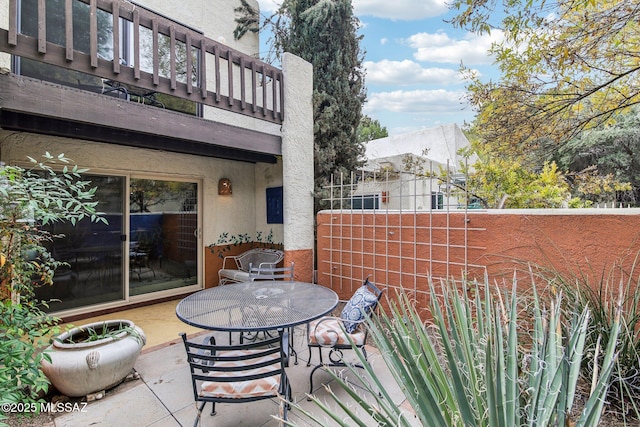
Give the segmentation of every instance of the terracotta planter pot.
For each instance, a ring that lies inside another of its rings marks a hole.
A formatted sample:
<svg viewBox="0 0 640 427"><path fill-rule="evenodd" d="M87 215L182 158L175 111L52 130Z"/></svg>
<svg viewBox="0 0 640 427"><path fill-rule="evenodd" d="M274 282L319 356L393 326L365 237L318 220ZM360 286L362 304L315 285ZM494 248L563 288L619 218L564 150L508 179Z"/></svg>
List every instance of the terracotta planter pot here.
<svg viewBox="0 0 640 427"><path fill-rule="evenodd" d="M111 388L121 382L131 371L146 341L145 333L130 320L109 320L83 325L72 329L56 337L52 344L45 350L51 357L51 362L43 360L41 365L43 371L56 389L62 393L69 396L78 397L87 395ZM135 334L125 330L108 337L87 342L87 330L92 329L100 333L105 324L109 331L122 326L135 330Z"/></svg>

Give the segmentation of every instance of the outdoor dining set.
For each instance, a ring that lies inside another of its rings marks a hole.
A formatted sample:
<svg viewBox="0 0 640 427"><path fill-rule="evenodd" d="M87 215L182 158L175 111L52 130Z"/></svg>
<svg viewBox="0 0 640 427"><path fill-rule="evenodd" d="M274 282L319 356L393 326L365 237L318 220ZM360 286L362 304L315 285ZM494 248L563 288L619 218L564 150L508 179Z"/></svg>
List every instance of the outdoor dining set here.
<svg viewBox="0 0 640 427"><path fill-rule="evenodd" d="M364 351L367 333L364 323L366 317L376 309L384 292L367 279L348 301L343 301L344 307L336 317L332 313L341 301L333 290L317 284L295 281L293 277L293 263L288 267L277 267L283 257L282 251L259 248L234 256L226 257L221 270L219 286L206 289L192 294L180 301L176 308L176 315L184 323L204 330L229 332L229 343L218 343L212 334L192 340L181 334L190 368L194 397L199 406L194 426L198 424L204 407L209 401L212 405L211 415L215 415L215 404L219 402L247 402L271 398L280 398L280 415L286 420L292 393L286 370L291 358L298 362L292 339L293 327L306 324L306 337L310 355L306 366L311 366L311 348L318 348L318 364L310 371L310 394L313 390L313 375L319 369L334 366L345 366L341 351L359 347ZM322 348L330 349L328 361L323 360Z"/></svg>

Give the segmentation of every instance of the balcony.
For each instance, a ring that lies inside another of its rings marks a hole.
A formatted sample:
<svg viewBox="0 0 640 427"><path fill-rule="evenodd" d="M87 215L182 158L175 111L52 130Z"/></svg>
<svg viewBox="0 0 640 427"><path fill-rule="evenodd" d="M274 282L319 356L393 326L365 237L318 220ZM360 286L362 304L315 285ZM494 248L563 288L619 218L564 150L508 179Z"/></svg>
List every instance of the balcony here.
<svg viewBox="0 0 640 427"><path fill-rule="evenodd" d="M12 71L0 74L0 125L3 129L22 131L245 161L273 163L282 152L279 128L283 121L283 71L214 40L191 28L139 6L117 0L9 0L9 28L0 28L0 51L12 55Z"/></svg>

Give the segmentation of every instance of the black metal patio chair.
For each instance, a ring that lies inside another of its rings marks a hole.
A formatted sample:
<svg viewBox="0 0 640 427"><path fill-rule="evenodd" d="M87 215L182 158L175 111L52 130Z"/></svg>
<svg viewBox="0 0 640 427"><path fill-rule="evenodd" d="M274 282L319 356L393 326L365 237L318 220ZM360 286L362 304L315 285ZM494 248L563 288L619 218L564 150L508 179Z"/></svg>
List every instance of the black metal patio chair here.
<svg viewBox="0 0 640 427"><path fill-rule="evenodd" d="M307 366L311 366L312 348L318 348L319 363L314 367L309 376L310 386L310 395L313 391L313 375L318 369L332 367L343 367L348 365L344 358L343 351L348 350L353 350L354 346L361 349L366 361L367 353L365 347L368 335L368 330L364 324L368 316L374 314L377 310L384 291L380 289L366 278L363 284L348 301L342 301L344 307L339 316L326 316L307 324L307 332L309 355ZM323 348L329 348L328 360L325 364L322 352ZM361 364L349 363L351 367L365 368Z"/></svg>
<svg viewBox="0 0 640 427"><path fill-rule="evenodd" d="M204 407L209 401L212 405L211 416L216 415L215 404L219 402L232 403L241 403L273 398L279 399L280 407L280 416L286 421L291 397L291 387L285 371L288 356L285 350L288 343L287 331L280 335L261 342L239 345L216 345L214 336L207 337L204 342L196 342L188 341L185 333L180 333L184 343L190 369L195 402L200 402L194 426L199 424Z"/></svg>

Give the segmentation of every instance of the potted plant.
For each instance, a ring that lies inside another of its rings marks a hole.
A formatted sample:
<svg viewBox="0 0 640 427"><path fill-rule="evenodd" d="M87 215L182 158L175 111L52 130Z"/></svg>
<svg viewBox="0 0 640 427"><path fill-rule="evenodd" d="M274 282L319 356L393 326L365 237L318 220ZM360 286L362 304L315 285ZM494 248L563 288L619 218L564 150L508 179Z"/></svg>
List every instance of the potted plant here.
<svg viewBox="0 0 640 427"><path fill-rule="evenodd" d="M120 383L132 370L135 362L146 341L145 333L130 320L108 320L88 324L73 328L55 337L52 343L44 352L49 356L41 361L42 369L56 389L67 396L77 397L89 395L106 390Z"/></svg>

